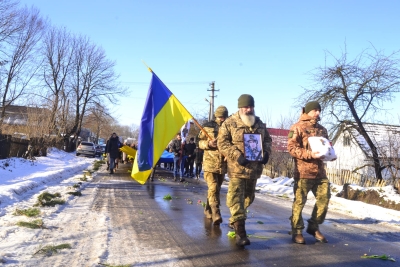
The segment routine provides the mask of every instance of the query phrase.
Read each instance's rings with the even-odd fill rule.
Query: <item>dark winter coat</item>
[[[196,144],[194,143],[189,143],[185,144],[184,151],[185,149],[185,155],[189,157],[189,156],[193,159],[195,158],[195,154]]]
[[[202,164],[203,160],[204,151],[202,150],[203,149],[197,148],[195,154],[195,163],[198,164]]]
[[[109,153],[110,158],[118,158],[120,154],[119,148],[121,147],[121,142],[120,144],[119,137],[117,136],[115,137],[110,137],[110,138],[107,142],[106,148],[106,152]]]

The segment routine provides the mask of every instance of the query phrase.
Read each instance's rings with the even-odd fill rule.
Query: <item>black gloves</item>
[[[244,167],[250,162],[242,155],[241,154],[237,160],[238,164]]]
[[[266,164],[268,163],[269,157],[269,153],[265,151],[263,157],[261,161],[261,163],[265,165]]]

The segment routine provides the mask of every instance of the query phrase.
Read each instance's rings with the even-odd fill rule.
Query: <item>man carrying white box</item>
[[[288,138],[288,150],[295,162],[294,181],[294,200],[292,208],[292,214],[290,218],[292,230],[292,242],[299,244],[305,244],[305,240],[302,234],[303,229],[305,228],[302,216],[302,211],[306,203],[309,191],[313,191],[316,201],[311,217],[308,221],[308,226],[306,232],[315,237],[317,241],[324,243],[329,242],[319,230],[319,225],[323,223],[327,214],[328,206],[331,195],[329,181],[326,174],[323,160],[335,160],[336,156],[328,140],[327,130],[317,122],[320,120],[321,106],[317,101],[311,101],[306,104],[298,122],[291,126]],[[312,148],[310,141],[314,141],[315,137],[320,137]]]

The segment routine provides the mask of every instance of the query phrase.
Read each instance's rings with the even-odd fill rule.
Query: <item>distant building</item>
[[[289,130],[285,129],[269,128],[267,128],[268,131],[272,139],[272,149],[273,151],[282,152],[287,152],[288,154],[287,146],[288,142],[288,138]]]
[[[10,105],[5,108],[5,114],[3,120],[2,130],[3,134],[9,134],[13,135],[15,133],[20,134],[18,135],[24,134],[31,137],[36,136],[40,136],[43,132],[43,126],[47,124],[49,116],[49,110],[44,108],[33,107],[23,106]],[[0,110],[2,110],[1,106]]]
[[[327,162],[327,168],[356,173],[370,177],[375,177],[372,154],[370,147],[363,136],[359,134],[355,128],[355,124],[349,123],[342,123],[338,131],[333,139],[333,145],[338,160],[331,162]],[[382,176],[386,178],[393,177],[393,174],[400,178],[399,162],[400,164],[400,126],[383,124],[363,123],[363,125],[368,134],[377,148],[380,162],[383,169]]]

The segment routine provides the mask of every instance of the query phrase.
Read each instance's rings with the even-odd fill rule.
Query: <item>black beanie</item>
[[[309,102],[305,105],[304,110],[307,115],[311,110],[319,109],[317,110],[321,111],[321,107],[319,103],[316,101],[312,101],[310,102]]]
[[[239,97],[238,102],[238,108],[246,107],[249,106],[253,107],[255,106],[254,102],[254,98],[251,95],[247,94],[243,94]]]

